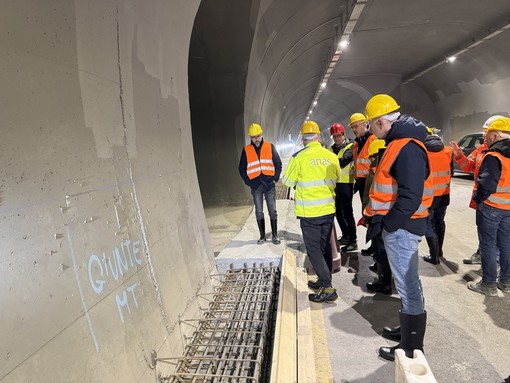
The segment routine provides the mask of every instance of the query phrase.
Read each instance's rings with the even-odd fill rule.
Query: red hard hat
[[[339,123],[335,123],[331,126],[330,131],[330,135],[333,135],[331,136],[338,134],[345,133],[345,129],[343,125]]]

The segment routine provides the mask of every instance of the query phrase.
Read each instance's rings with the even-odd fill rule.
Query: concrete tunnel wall
[[[2,221],[0,259],[0,382],[153,382],[157,373],[149,368],[151,350],[156,349],[160,357],[177,356],[182,352],[183,336],[178,321],[182,315],[197,312],[196,293],[201,287],[208,286],[213,257],[197,180],[192,142],[188,99],[187,56],[193,22],[199,4],[198,0],[51,1],[12,0],[3,2],[0,16],[1,82],[0,111],[1,137],[0,141],[1,171],[0,206]]]

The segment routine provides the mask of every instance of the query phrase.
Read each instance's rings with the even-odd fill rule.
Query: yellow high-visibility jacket
[[[335,213],[335,191],[336,183],[340,181],[340,168],[338,157],[332,152],[322,147],[319,142],[311,142],[303,149],[294,154],[291,158],[288,166],[282,179],[282,183],[289,187],[295,187],[294,206],[295,213],[298,218],[310,218],[326,216]]]

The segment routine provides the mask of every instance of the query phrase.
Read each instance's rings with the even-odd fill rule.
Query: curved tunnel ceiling
[[[509,77],[510,58],[506,45],[509,35],[508,30],[476,46],[476,42],[508,24],[510,2],[503,0],[493,0],[488,7],[486,2],[457,0],[445,2],[440,0],[346,1],[323,0],[319,2],[282,0],[261,7],[255,32],[250,60],[245,101],[245,126],[254,121],[259,121],[267,128],[267,135],[274,141],[284,141],[290,133],[296,138],[301,122],[305,119],[342,34],[349,30],[350,44],[342,53],[310,118],[318,122],[323,130],[335,121],[346,123],[350,114],[363,110],[366,101],[372,94],[384,92],[398,96],[404,112],[413,112],[433,124],[440,124],[453,135],[455,128],[452,118],[437,101],[445,94],[465,91],[457,84],[476,79],[493,83]],[[508,114],[508,110],[493,110],[483,106],[476,114],[476,124],[487,115],[496,112]],[[447,57],[471,45],[475,45],[451,64],[441,64]]]

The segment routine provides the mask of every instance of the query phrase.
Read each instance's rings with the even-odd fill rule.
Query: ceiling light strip
[[[305,121],[307,121],[312,113],[314,108],[317,104],[320,97],[321,96],[334,69],[339,60],[344,49],[349,45],[350,37],[358,21],[363,10],[367,3],[367,0],[357,0],[352,10],[343,32],[340,38],[334,53],[330,59],[326,70],[319,84],[320,84],[315,94],[306,117]]]
[[[454,62],[457,57],[462,54],[485,42],[502,33],[510,29],[510,23],[500,28],[494,32],[476,41],[465,48],[462,49],[451,55],[448,55],[446,59],[442,59],[436,63],[417,73],[408,77],[403,80],[403,84],[410,82],[420,77],[430,71],[445,63],[450,63]]]

